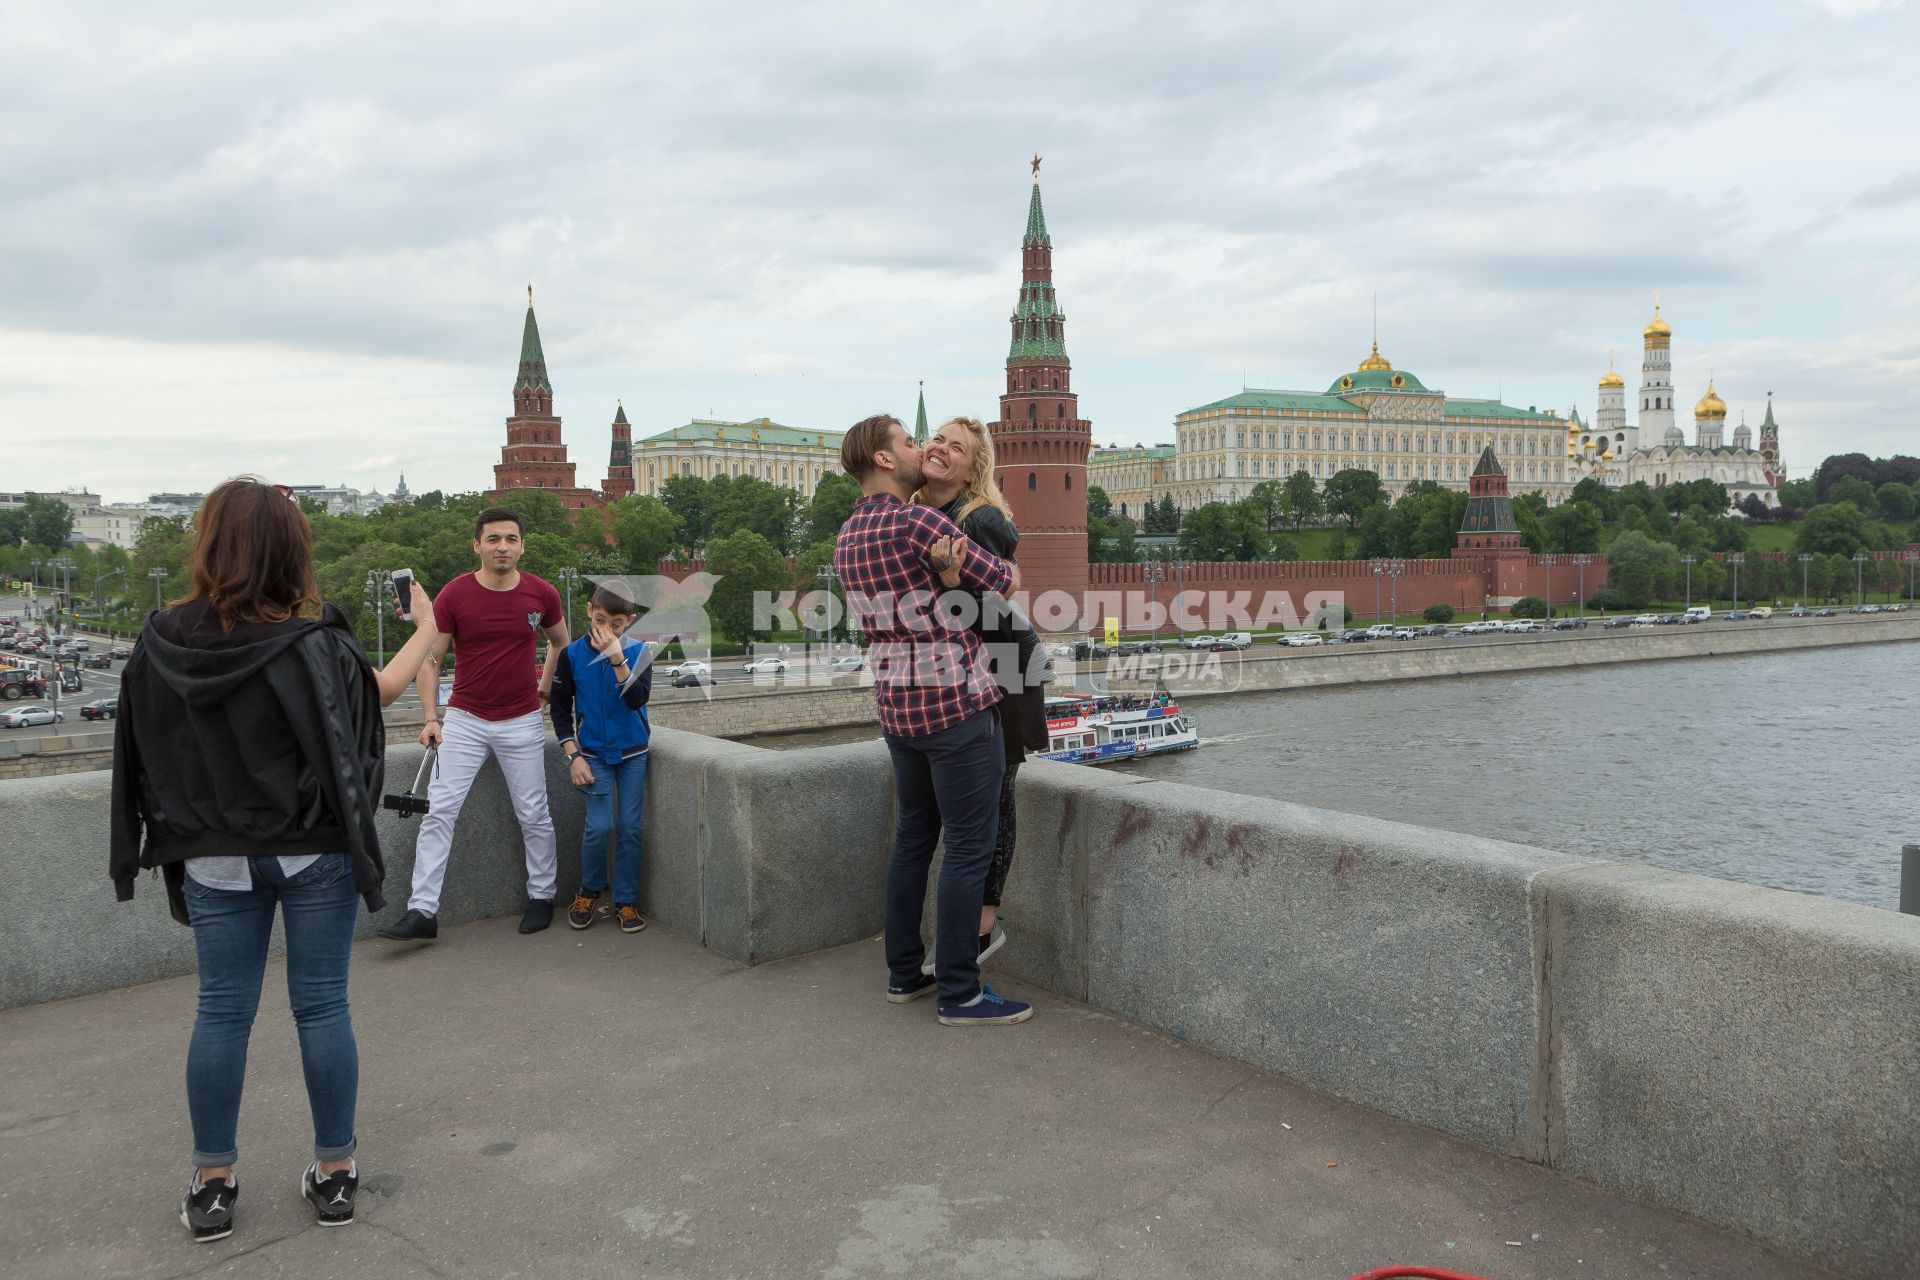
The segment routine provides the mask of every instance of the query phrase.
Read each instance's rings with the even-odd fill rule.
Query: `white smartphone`
[[[399,615],[403,620],[412,621],[411,608],[411,593],[415,575],[411,569],[394,570],[392,576]]]

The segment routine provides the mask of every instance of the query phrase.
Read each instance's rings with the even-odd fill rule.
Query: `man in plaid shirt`
[[[1006,561],[973,547],[944,513],[907,501],[921,482],[921,453],[898,419],[883,414],[857,423],[842,440],[842,466],[864,493],[838,534],[834,562],[859,629],[868,636],[879,718],[892,759],[898,811],[886,885],[886,949],[890,1002],[905,1004],[937,991],[939,1022],[956,1026],[1007,1025],[1031,1018],[1031,1006],[1002,997],[980,983],[978,923],[986,874],[997,834],[1004,755],[996,704],[1002,694],[967,618],[979,593],[1008,591],[1013,577]],[[945,849],[937,896],[934,976],[920,973],[925,951],[920,928],[931,855],[944,830]],[[965,593],[951,597],[962,613],[956,620],[940,608],[939,573],[957,565]]]

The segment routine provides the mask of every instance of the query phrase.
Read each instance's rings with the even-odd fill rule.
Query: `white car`
[[[1637,627],[1658,625],[1659,620],[1658,615],[1650,613],[1643,613],[1634,618],[1631,625]]]
[[[1309,647],[1318,646],[1324,643],[1322,636],[1316,632],[1293,632],[1284,636],[1281,643],[1289,647]]]
[[[1391,638],[1397,641],[1418,639],[1418,634],[1412,627],[1401,627],[1393,630]]]
[[[1530,634],[1542,629],[1538,623],[1530,619],[1521,619],[1507,622],[1503,628],[1505,632],[1517,634]]]
[[[848,673],[859,672],[865,668],[865,663],[863,658],[859,656],[841,656],[833,659],[829,665],[829,670],[834,673]],[[1070,645],[1067,650],[1070,654]]]
[[[1049,650],[1050,657],[1071,658],[1074,652],[1074,647],[1070,642],[1053,645]]]
[[[780,657],[767,656],[752,660],[743,666],[743,671],[749,674],[776,674],[785,673],[788,669],[788,662]]]
[[[64,722],[64,713],[47,706],[30,706],[11,709],[0,716],[0,725],[9,728],[25,727],[34,725]]]
[[[1212,650],[1216,637],[1210,634],[1202,634],[1187,637],[1179,641],[1182,647],[1189,650]]]
[[[693,674],[706,675],[710,674],[710,665],[703,661],[691,659],[686,659],[663,669],[663,674],[670,678],[676,677],[684,674]]]

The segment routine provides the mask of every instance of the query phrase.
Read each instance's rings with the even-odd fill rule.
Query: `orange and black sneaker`
[[[588,928],[594,922],[595,908],[600,894],[596,892],[590,894],[583,891],[574,899],[567,912],[567,920],[571,928],[579,930]]]
[[[614,916],[622,932],[632,934],[644,930],[647,922],[633,903],[616,904]]]

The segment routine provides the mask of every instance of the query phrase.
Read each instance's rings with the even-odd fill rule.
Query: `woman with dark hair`
[[[417,630],[384,671],[375,672],[340,611],[320,604],[308,518],[284,493],[250,478],[216,487],[195,515],[190,593],[149,620],[123,674],[115,741],[110,867],[119,900],[131,900],[139,871],[160,870],[174,918],[194,929],[200,981],[198,1011],[185,1065],[195,1173],[181,1208],[181,1219],[199,1243],[232,1235],[238,1115],[250,1033],[257,1008],[277,904],[285,924],[288,995],[298,1032],[315,1137],[315,1158],[302,1176],[302,1190],[325,1226],[351,1223],[358,1177],[354,1162],[358,1060],[347,1000],[348,961],[359,899],[379,910],[384,872],[373,814],[383,787],[384,732],[379,712],[409,685],[437,635],[430,598],[416,581],[410,599]]]
[[[1045,682],[1051,676],[1036,634],[1025,619],[1001,607],[996,618],[984,606],[976,627],[996,668],[1005,694],[999,704],[1005,757],[996,844],[985,882],[979,929],[979,962],[983,962],[1006,944],[1006,933],[997,920],[1017,836],[1014,793],[1017,773],[1029,750],[1042,751],[1049,745],[1045,720]],[[1011,518],[1011,509],[997,485],[994,446],[986,427],[977,418],[955,417],[943,424],[924,447],[922,485],[914,500],[938,508],[959,526],[970,541],[1008,562],[1014,571],[1007,597],[1017,594],[1021,583],[1015,557],[1020,535]],[[958,587],[959,574],[950,567],[940,573],[943,587]],[[931,973],[932,956],[922,968]]]

